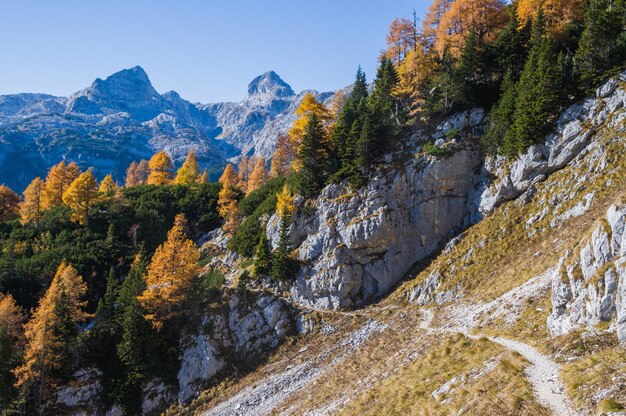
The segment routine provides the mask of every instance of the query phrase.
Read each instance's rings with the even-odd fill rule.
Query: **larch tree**
[[[280,215],[286,213],[291,216],[295,213],[295,200],[294,196],[287,185],[285,185],[277,196],[276,212]]]
[[[204,184],[208,184],[210,182],[209,177],[208,171],[205,168],[202,173],[198,179],[198,183]]]
[[[240,182],[239,182],[238,186],[242,191],[246,191],[249,179],[253,170],[255,162],[256,157],[248,157],[247,155],[243,155],[240,160],[237,166],[237,170],[239,177]]]
[[[165,322],[178,315],[181,311],[181,305],[187,296],[195,278],[200,270],[198,265],[199,253],[193,241],[187,238],[185,232],[186,220],[183,214],[177,215],[172,228],[168,233],[167,240],[160,246],[156,250],[148,267],[146,278],[146,289],[138,299],[147,312],[146,318],[152,323],[155,328],[160,329]]]
[[[65,371],[71,370],[72,362],[72,353],[79,330],[78,326],[91,316],[83,310],[88,302],[83,300],[87,292],[87,287],[82,278],[75,269],[64,261],[59,267],[48,289],[42,298],[30,321],[24,327],[27,342],[24,355],[24,363],[15,372],[17,379],[16,386],[21,387],[31,387],[35,389],[36,397],[42,398],[46,397],[47,389],[55,379],[63,375]]]
[[[26,319],[25,315],[22,309],[9,294],[5,295],[0,292],[0,409],[5,408],[16,393],[14,386],[15,382],[13,371],[20,364],[24,340],[22,327]]]
[[[521,28],[537,18],[539,11],[543,13],[545,23],[546,33],[552,37],[558,36],[566,28],[568,24],[582,20],[585,3],[586,0],[519,0],[517,4],[517,10],[520,27]]]
[[[191,149],[188,153],[185,161],[181,167],[178,171],[175,179],[175,183],[179,185],[189,185],[199,183],[201,174],[195,150]]]
[[[163,150],[157,153],[150,159],[149,164],[150,171],[148,176],[147,183],[151,185],[167,185],[171,183],[173,165],[171,159]]]
[[[295,149],[291,143],[288,135],[283,134],[278,137],[275,150],[272,156],[270,170],[270,176],[274,178],[280,176],[286,176],[290,173],[291,165],[295,156]]]
[[[303,98],[296,112],[298,118],[294,123],[288,133],[291,145],[296,153],[302,139],[305,133],[306,128],[309,123],[310,118],[314,115],[322,126],[323,128],[327,128],[332,120],[330,112],[322,103],[318,102],[314,95],[308,92]],[[291,168],[297,172],[300,168],[298,158],[296,156]]]
[[[418,43],[417,18],[412,21],[404,18],[396,18],[391,24],[386,38],[387,44],[387,49],[385,52],[385,56],[397,65],[403,61],[409,53],[417,48]]]
[[[455,58],[459,56],[470,34],[476,35],[480,42],[488,42],[493,41],[508,22],[508,17],[505,0],[456,0],[451,4],[449,9],[441,16],[434,46],[441,57],[446,50]]]
[[[98,190],[101,196],[105,198],[109,198],[114,196],[119,187],[115,182],[111,174],[107,174],[100,183]]]
[[[329,153],[326,145],[327,143],[326,132],[316,114],[312,114],[306,127],[304,133],[297,150],[297,155],[293,165],[298,166],[296,177],[296,181],[299,192],[305,197],[310,198],[316,195],[322,188],[329,174],[327,164]]]
[[[127,187],[131,187],[135,186],[144,185],[147,183],[148,177],[150,172],[149,163],[147,160],[142,160],[138,162],[133,161],[128,168],[126,172],[125,185]]]
[[[261,158],[257,158],[255,165],[248,181],[247,190],[246,188],[247,193],[251,192],[259,188],[266,182],[268,178],[268,174],[265,165],[265,161]]]
[[[63,195],[72,183],[80,174],[80,170],[74,162],[67,164],[62,160],[60,163],[52,167],[48,173],[45,181],[46,185],[44,204],[44,209],[52,208],[63,204]]]
[[[239,193],[237,187],[240,182],[240,179],[232,164],[229,163],[226,167],[218,182],[222,185],[222,187],[218,195],[218,213],[224,220],[224,230],[228,232],[233,232],[237,225],[238,203],[238,197]]]
[[[38,225],[44,208],[45,192],[45,183],[41,178],[37,177],[30,183],[24,191],[23,196],[24,200],[20,205],[20,217],[22,224],[33,222]]]
[[[434,0],[429,7],[428,11],[422,25],[422,34],[424,42],[427,48],[433,48],[435,44],[440,28],[443,16],[450,8],[454,0]]]
[[[63,195],[63,201],[72,211],[71,217],[73,221],[77,222],[83,225],[87,224],[90,210],[99,197],[98,184],[90,169],[88,170],[75,179]]]
[[[20,197],[12,190],[8,187],[4,185],[0,185],[0,223],[12,220],[18,217],[19,213]]]

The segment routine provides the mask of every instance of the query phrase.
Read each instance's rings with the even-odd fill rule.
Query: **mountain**
[[[295,119],[295,111],[304,93],[296,94],[273,70],[256,78],[248,85],[248,95],[240,103],[192,104],[173,91],[160,94],[154,89],[146,72],[140,66],[116,72],[105,79],[96,79],[92,85],[65,98],[42,94],[21,94],[0,96],[0,181],[20,192],[36,176],[45,177],[48,168],[62,160],[76,161],[82,169],[92,167],[99,178],[111,172],[118,182],[123,182],[127,166],[134,160],[148,158],[157,151],[165,150],[179,167],[191,147],[196,150],[201,167],[208,169],[214,179],[219,175],[227,161],[243,153],[261,155],[267,159],[271,156],[278,135],[286,131]],[[319,94],[312,92],[325,101],[332,99],[333,93]]]

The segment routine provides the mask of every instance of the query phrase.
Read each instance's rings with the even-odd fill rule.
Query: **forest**
[[[592,92],[598,83],[622,69],[626,61],[626,2],[622,0],[519,0],[510,4],[502,0],[435,0],[421,23],[416,16],[393,20],[387,38],[387,49],[381,53],[379,67],[371,85],[359,67],[352,87],[337,93],[329,109],[310,94],[305,95],[297,111],[298,118],[287,134],[278,137],[272,160],[243,155],[237,165],[227,164],[218,183],[209,183],[206,172],[201,172],[193,149],[177,171],[165,151],[156,153],[151,159],[133,162],[128,168],[125,184],[116,184],[110,174],[98,182],[90,169],[81,171],[75,163],[62,161],[49,170],[46,178],[35,178],[20,196],[5,186],[0,186],[0,410],[5,415],[30,413],[44,402],[79,368],[102,367],[105,402],[122,406],[129,415],[139,413],[141,385],[156,376],[172,383],[178,367],[178,339],[206,303],[219,301],[224,277],[204,266],[211,260],[196,244],[208,232],[219,229],[230,237],[229,248],[252,260],[250,270],[243,280],[260,277],[289,281],[299,269],[289,250],[289,229],[297,197],[307,201],[298,209],[307,209],[326,185],[345,181],[356,189],[367,183],[370,174],[381,165],[380,156],[399,147],[406,132],[417,124],[431,126],[453,113],[479,107],[489,110],[489,127],[479,142],[484,154],[514,158],[534,143],[542,142],[564,107]],[[271,245],[263,223],[274,213],[281,219],[278,243]],[[446,157],[446,150],[427,142],[421,149],[435,157]]]

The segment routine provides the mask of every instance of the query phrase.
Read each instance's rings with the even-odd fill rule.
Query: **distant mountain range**
[[[87,88],[66,97],[30,93],[0,96],[0,181],[20,193],[35,176],[44,176],[51,166],[62,160],[77,162],[81,168],[93,167],[98,178],[112,172],[117,182],[123,182],[127,166],[134,160],[148,158],[157,151],[164,150],[172,157],[176,166],[180,165],[191,147],[196,150],[201,167],[208,169],[213,178],[217,177],[228,160],[243,154],[256,154],[268,159],[272,154],[278,135],[288,130],[295,119],[295,111],[306,91],[298,94],[273,71],[258,76],[248,85],[248,94],[240,103],[192,104],[173,91],[160,94],[154,89],[145,71],[140,66],[115,73],[104,80],[98,78]],[[328,105],[335,93],[320,93],[310,91]]]

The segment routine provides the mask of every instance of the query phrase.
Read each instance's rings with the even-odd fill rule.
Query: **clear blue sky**
[[[256,76],[272,68],[297,91],[311,88],[323,91],[338,89],[352,82],[357,65],[361,64],[371,80],[374,74],[378,52],[384,48],[387,29],[394,17],[411,17],[413,8],[422,16],[430,0],[283,0],[273,1],[251,0],[27,0],[5,0],[0,13],[0,37],[3,41],[0,62],[0,94],[24,92],[43,92],[65,96],[88,86],[97,77],[103,78],[121,69],[139,65],[145,69],[158,92],[174,90],[190,101],[208,102],[238,100],[245,96],[247,84]]]

